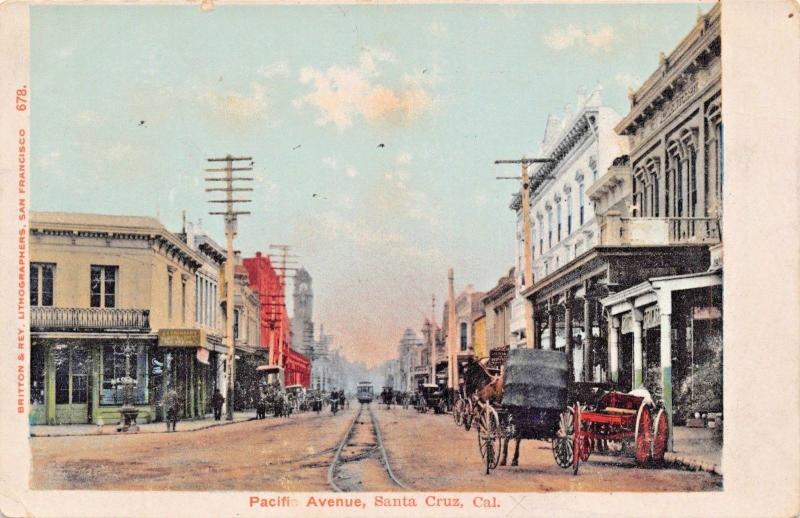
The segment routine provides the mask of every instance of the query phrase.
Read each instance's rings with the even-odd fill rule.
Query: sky
[[[457,292],[469,283],[486,292],[514,264],[515,218],[508,205],[517,185],[494,177],[519,173],[513,166],[494,166],[493,160],[535,155],[548,117],[576,103],[578,91],[601,87],[604,103],[623,115],[628,112],[627,88],[637,86],[657,68],[659,52],[669,53],[694,25],[699,3],[648,5],[450,5],[220,6],[207,13],[195,6],[31,6],[31,59],[32,209],[156,216],[171,230],[180,231],[182,210],[224,244],[221,217],[211,215],[203,178],[207,158],[234,155],[255,158],[251,215],[241,217],[235,246],[246,256],[269,251],[269,243],[289,244],[313,278],[314,316],[348,358],[374,366],[395,355],[405,327],[419,329],[430,312],[432,294],[437,296],[437,319],[447,290],[447,268],[454,267]]]

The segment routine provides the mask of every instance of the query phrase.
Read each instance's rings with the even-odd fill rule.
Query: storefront
[[[165,394],[169,390],[174,388],[179,395],[181,418],[202,418],[210,413],[210,398],[218,383],[217,376],[217,356],[208,340],[204,330],[195,328],[186,329],[162,329],[158,331],[159,362],[163,364],[165,375],[160,377],[160,385],[159,395]],[[159,417],[163,419],[162,397],[158,397]]]
[[[608,327],[608,360],[611,380],[624,389],[647,388],[656,400],[662,400],[672,422],[681,423],[693,412],[722,412],[722,274],[720,270],[699,273],[654,278],[600,300],[609,316]]]
[[[129,402],[139,409],[139,417],[144,423],[155,419],[155,405],[158,400],[157,382],[160,376],[157,351],[154,338],[146,336],[108,337],[44,337],[33,335],[31,346],[31,403],[30,424],[63,424],[112,423],[119,420],[119,410],[123,403],[123,380],[131,379],[134,385],[133,400]]]

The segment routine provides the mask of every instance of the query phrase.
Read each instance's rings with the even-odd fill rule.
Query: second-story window
[[[55,264],[43,263],[30,263],[30,306],[53,306],[53,288]]]
[[[557,203],[557,242],[561,242],[562,215],[561,203]]]
[[[573,212],[571,193],[569,193],[566,198],[567,210],[567,233],[568,235],[572,233],[572,210]]]
[[[90,306],[96,308],[103,307],[108,308],[112,308],[116,307],[116,289],[118,273],[118,266],[114,266],[92,265],[90,272]]]
[[[467,351],[467,323],[463,321],[460,325],[460,345],[461,351]]]
[[[580,182],[579,187],[579,226],[582,226],[584,223],[584,184]]]
[[[234,314],[233,331],[234,339],[238,339],[239,337],[239,329],[240,317],[240,313],[238,309],[234,309]]]
[[[181,322],[185,324],[186,318],[186,287],[187,279],[182,276],[181,289]]]
[[[167,293],[168,313],[168,318],[171,319],[173,315],[173,276],[172,272],[169,272],[168,275]]]
[[[543,223],[542,219],[539,219],[539,252],[541,256],[543,253],[543,238],[544,234]]]
[[[547,214],[548,224],[548,248],[552,248],[553,223],[552,219],[552,209],[548,210]]]

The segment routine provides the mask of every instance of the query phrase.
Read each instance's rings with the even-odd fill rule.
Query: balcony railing
[[[670,217],[666,218],[646,217],[624,218],[609,213],[603,219],[601,230],[601,241],[603,245],[616,246],[663,246],[683,244],[716,244],[721,241],[719,221],[717,218],[686,218]]]
[[[85,331],[100,332],[107,331],[150,332],[149,310],[135,309],[103,308],[70,308],[48,307],[31,307],[31,331]]]

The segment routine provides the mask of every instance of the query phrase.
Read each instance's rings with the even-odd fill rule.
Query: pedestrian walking
[[[167,416],[167,431],[169,432],[171,426],[171,431],[176,431],[176,424],[178,419],[179,405],[179,400],[177,392],[173,389],[170,389],[167,394],[165,400],[165,405]]]
[[[225,401],[225,399],[222,395],[219,389],[217,388],[214,393],[212,397],[212,405],[214,413],[214,419],[218,421],[221,419],[222,408]]]

